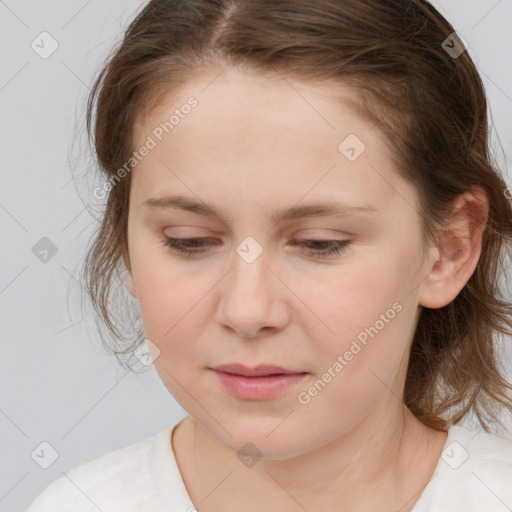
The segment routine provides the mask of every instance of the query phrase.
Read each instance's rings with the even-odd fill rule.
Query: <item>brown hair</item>
[[[442,227],[457,196],[478,186],[483,188],[489,201],[489,213],[483,237],[482,252],[475,271],[461,292],[450,304],[438,309],[422,308],[412,345],[404,394],[405,405],[426,425],[443,430],[473,411],[486,431],[489,420],[496,421],[499,407],[512,411],[511,386],[502,376],[497,341],[504,335],[512,335],[512,306],[503,300],[499,279],[512,245],[512,206],[506,185],[488,151],[487,101],[481,79],[467,51],[452,56],[443,46],[455,29],[425,0],[151,0],[136,17],[96,78],[87,103],[87,131],[94,146],[100,171],[110,180],[132,155],[135,122],[146,112],[157,105],[162,95],[186,82],[192,75],[210,66],[236,65],[262,71],[271,71],[302,80],[341,82],[353,87],[360,99],[354,107],[381,130],[389,144],[399,172],[418,191],[425,242],[435,242],[438,227]],[[114,318],[113,283],[124,262],[128,269],[127,226],[131,177],[129,173],[109,190],[101,224],[85,261],[83,279],[99,319],[106,328],[106,336],[100,335],[105,344],[131,341],[121,331],[124,320]],[[140,328],[135,341],[119,350],[112,349],[116,356],[131,353],[144,338]]]

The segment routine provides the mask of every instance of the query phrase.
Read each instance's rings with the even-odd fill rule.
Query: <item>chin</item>
[[[291,416],[283,421],[284,416],[279,418],[266,416],[241,418],[239,415],[232,418],[227,418],[221,421],[226,430],[214,422],[208,421],[207,425],[203,424],[206,429],[222,444],[236,453],[239,458],[246,460],[254,459],[282,460],[298,456],[319,447],[322,443],[311,436],[311,431],[291,420]]]

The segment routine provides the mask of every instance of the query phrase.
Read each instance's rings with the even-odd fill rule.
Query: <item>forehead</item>
[[[162,96],[160,104],[140,120],[135,131],[135,148],[141,147],[150,137],[155,144],[149,153],[137,166],[133,175],[133,187],[140,200],[164,191],[177,190],[214,198],[219,202],[231,202],[237,198],[249,204],[296,201],[304,194],[321,194],[336,191],[341,199],[347,200],[356,196],[377,204],[386,204],[397,194],[410,193],[397,172],[389,152],[387,142],[378,129],[357,115],[350,106],[350,101],[358,101],[354,90],[340,83],[315,84],[288,79],[277,74],[265,75],[240,70],[229,66],[223,70],[213,70],[197,76],[179,88]]]
[[[270,134],[281,127],[287,129],[279,135],[283,138],[290,134],[295,134],[304,142],[342,131],[348,126],[361,132],[367,127],[351,108],[351,102],[358,102],[357,92],[347,84],[325,80],[321,83],[305,82],[276,73],[259,73],[254,70],[244,70],[231,66],[225,68],[206,70],[192,78],[183,85],[162,92],[156,97],[160,100],[149,112],[139,117],[136,127],[136,139],[148,133],[177,114],[172,122],[173,127],[163,135],[193,129],[200,137],[207,129],[212,140],[222,132],[209,130],[214,126],[220,129],[234,127],[239,132],[242,127],[246,131],[251,128],[260,137],[266,133]],[[193,96],[198,108],[189,109],[186,102]],[[237,139],[231,139],[231,145],[235,144]]]

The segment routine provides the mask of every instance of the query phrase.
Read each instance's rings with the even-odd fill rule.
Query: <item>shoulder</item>
[[[420,512],[434,510],[456,512],[461,511],[468,512],[485,510],[491,512],[509,511],[512,504],[512,439],[485,432],[472,431],[458,425],[452,425],[449,430],[447,440],[433,477],[413,512]]]
[[[512,471],[512,439],[481,431],[472,431],[457,425],[453,425],[450,430],[451,435],[443,452],[443,460],[449,465],[458,466],[462,467],[466,464],[466,471],[474,472],[478,470],[487,471],[503,471],[505,475],[510,476],[510,471]],[[452,460],[458,457],[461,459],[456,462]],[[508,480],[509,486],[512,481]]]
[[[137,510],[137,505],[151,505],[151,498],[155,493],[151,485],[155,485],[151,476],[155,465],[161,464],[164,450],[172,428],[167,428],[157,433],[124,447],[110,451],[94,459],[75,467],[53,482],[36,497],[26,512],[60,512],[69,511],[71,506],[74,512],[85,512],[102,510],[115,511]]]

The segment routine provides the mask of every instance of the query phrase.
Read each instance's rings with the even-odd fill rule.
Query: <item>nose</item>
[[[218,324],[237,333],[240,337],[252,339],[267,335],[280,330],[287,324],[289,315],[286,296],[287,289],[278,276],[280,272],[273,268],[271,260],[264,250],[261,255],[252,262],[247,261],[237,253],[232,257],[233,267],[220,284],[220,296],[216,316],[216,320]]]

